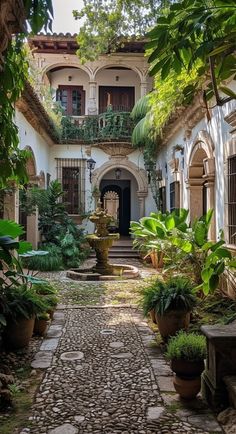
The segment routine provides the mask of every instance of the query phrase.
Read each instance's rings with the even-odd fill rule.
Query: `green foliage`
[[[145,288],[142,293],[141,303],[144,315],[147,316],[150,311],[155,308],[156,305],[159,299],[159,295],[158,286],[157,282],[155,282],[150,286]]]
[[[1,302],[3,309],[3,314],[7,320],[10,319],[17,321],[18,318],[28,318],[28,319],[37,314],[45,312],[49,308],[45,300],[37,294],[33,288],[28,288],[27,285],[21,285],[16,287],[12,286],[8,287],[6,291],[1,294]]]
[[[192,310],[196,303],[196,297],[193,292],[193,284],[187,278],[180,276],[176,276],[170,278],[164,282],[157,280],[156,285],[156,296],[155,309],[156,313],[162,316],[166,313],[171,310],[177,310],[189,312]]]
[[[78,36],[78,40],[79,48],[78,53],[82,61],[91,60],[95,60],[99,54],[115,51],[118,46],[122,46],[124,39],[128,38],[132,39],[131,35],[135,34],[136,39],[143,36],[150,25],[155,22],[155,17],[159,7],[163,4],[168,3],[167,0],[163,1],[159,0],[102,0],[98,2],[91,0],[86,0],[81,11],[73,11],[75,19],[83,19]]]
[[[25,35],[22,34],[15,37],[13,42],[9,44],[8,48],[4,54],[4,61],[3,68],[1,72],[0,93],[0,188],[5,188],[11,182],[19,184],[25,184],[28,179],[26,168],[26,162],[29,157],[28,151],[18,149],[19,140],[18,135],[18,130],[14,122],[15,108],[15,103],[19,98],[23,90],[25,82],[28,78],[28,63],[26,59],[26,52],[23,45]],[[47,24],[50,26],[53,13],[51,0],[24,0],[24,5],[29,25],[33,32],[37,33],[42,27],[47,28]],[[26,26],[25,24],[25,33],[27,33]]]
[[[167,264],[172,262],[172,267],[176,269],[176,264],[180,267],[185,268],[188,263],[192,264],[192,271],[195,276],[195,280],[198,285],[195,290],[201,290],[206,295],[213,291],[218,287],[219,281],[219,277],[224,271],[225,267],[236,268],[236,262],[232,257],[231,253],[225,246],[225,242],[222,237],[218,242],[208,241],[208,234],[213,214],[213,210],[209,210],[207,214],[195,220],[192,225],[187,225],[186,221],[188,214],[188,210],[183,209],[177,210],[172,213],[151,213],[149,217],[144,217],[138,222],[131,222],[131,233],[135,236],[134,246],[140,249],[146,249],[146,251],[164,251]]]
[[[50,271],[58,271],[63,269],[63,262],[61,249],[60,247],[55,245],[56,244],[46,244],[42,246],[42,250],[44,250],[49,253],[46,255],[35,256],[27,258],[24,262],[30,270],[45,271],[43,272]]]
[[[181,330],[177,335],[171,338],[170,339],[167,346],[167,350],[166,354],[167,358],[171,360],[176,359],[182,359],[192,361],[197,361],[204,360],[206,356],[206,339],[204,336],[193,333],[187,333]]]
[[[160,78],[164,81],[172,76],[173,72],[178,75],[184,71],[191,75],[193,70],[197,68],[197,73],[198,77],[202,77],[210,68],[211,72],[211,82],[207,91],[207,96],[212,97],[214,92],[218,104],[224,103],[228,98],[221,100],[218,93],[217,84],[230,77],[234,77],[236,68],[236,60],[233,54],[235,47],[236,6],[234,0],[210,0],[204,3],[200,0],[181,0],[170,5],[157,19],[155,27],[149,32],[148,36],[150,41],[147,46],[152,52],[149,58],[151,65],[151,73],[154,75],[160,73]],[[194,94],[196,83],[184,86],[183,94]],[[232,98],[236,97],[231,90],[222,85],[221,90]]]

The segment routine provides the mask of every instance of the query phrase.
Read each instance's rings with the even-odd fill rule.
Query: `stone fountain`
[[[119,234],[110,234],[108,230],[108,226],[112,219],[112,216],[107,213],[107,210],[102,209],[101,202],[98,202],[98,206],[94,212],[89,218],[91,222],[95,224],[95,234],[88,234],[86,238],[90,246],[95,250],[96,258],[96,265],[90,268],[84,268],[72,269],[67,272],[67,276],[75,280],[114,280],[134,278],[139,276],[139,272],[137,268],[131,265],[115,264],[109,264],[108,256],[110,247],[113,245],[114,241],[119,239]]]

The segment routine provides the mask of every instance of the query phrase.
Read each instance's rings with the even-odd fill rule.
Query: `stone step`
[[[231,406],[236,409],[236,376],[234,375],[224,376],[223,380],[226,386],[228,392],[229,400]]]

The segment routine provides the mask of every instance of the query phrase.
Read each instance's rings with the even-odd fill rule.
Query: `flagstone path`
[[[63,305],[60,305],[46,337],[43,341],[32,363],[33,370],[43,369],[45,373],[37,393],[28,422],[20,432],[22,434],[137,434],[178,434],[214,434],[223,432],[212,414],[200,398],[185,404],[181,403],[173,388],[170,368],[164,358],[160,347],[156,345],[154,333],[150,329],[137,308],[132,307],[132,298],[124,305],[112,305],[112,293],[107,295],[103,282],[92,283],[92,303],[84,304],[88,302],[87,295],[84,299],[80,294],[89,290],[86,283],[69,284],[63,273],[48,275],[51,279],[61,281]],[[127,284],[135,296],[140,281],[121,282],[111,283],[115,296]],[[143,269],[144,276],[148,277],[148,271]],[[77,301],[76,292],[80,293]]]

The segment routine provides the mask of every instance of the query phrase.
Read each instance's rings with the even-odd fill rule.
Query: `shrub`
[[[206,340],[204,336],[193,333],[187,333],[181,330],[178,334],[170,339],[167,348],[166,357],[171,360],[176,359],[183,359],[193,361],[198,361],[204,359],[206,356]]]
[[[48,255],[39,256],[35,256],[27,259],[27,266],[30,270],[47,271],[57,271],[63,269],[63,263],[61,251],[60,247],[57,246],[53,244],[49,244],[51,245],[45,245],[40,249],[43,250],[48,251]]]

